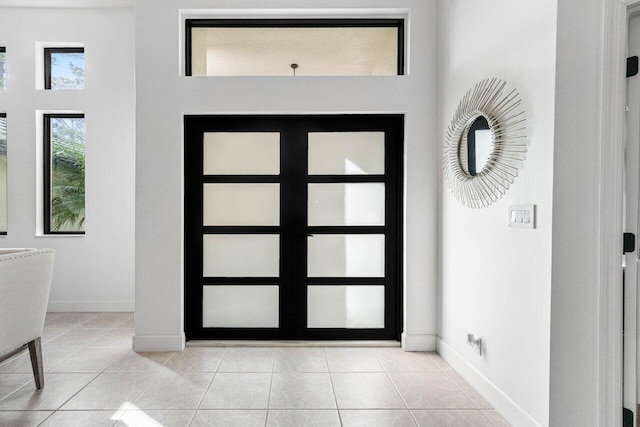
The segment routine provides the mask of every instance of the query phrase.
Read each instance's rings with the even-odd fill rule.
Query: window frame
[[[397,76],[405,75],[405,37],[404,33],[405,18],[339,18],[321,19],[317,18],[305,19],[288,18],[280,19],[185,19],[185,76],[192,76],[192,28],[216,27],[221,28],[343,28],[352,27],[356,28],[371,27],[396,27],[398,32],[397,43]]]
[[[84,47],[54,47],[50,48],[44,48],[44,90],[51,90],[51,55],[57,53],[80,53],[84,54]],[[81,90],[83,89],[70,89],[73,90]],[[83,88],[84,90],[84,80],[83,82]]]
[[[7,229],[4,231],[0,229],[0,236],[6,236],[8,233],[8,196],[6,201],[6,205],[7,213],[6,211],[7,219]],[[5,120],[5,126],[6,124],[7,114],[5,113],[0,113],[0,119],[4,118]],[[6,177],[5,175],[5,181],[6,189],[8,190],[8,173]],[[8,162],[8,147],[7,149],[7,164]],[[8,191],[6,193],[7,197],[8,195]],[[7,172],[8,170],[8,164],[7,166]],[[8,140],[7,143],[8,145]]]
[[[80,118],[85,119],[85,113],[49,113],[43,115],[43,179],[44,183],[43,188],[43,234],[48,235],[84,235],[86,231],[59,231],[51,230],[51,195],[52,175],[51,136],[51,119],[68,118]],[[85,180],[85,213],[86,211],[86,178]],[[85,135],[85,149],[86,147],[86,133]]]

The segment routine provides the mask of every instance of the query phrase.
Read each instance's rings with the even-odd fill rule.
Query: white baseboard
[[[47,309],[48,312],[135,312],[135,301],[49,301]]]
[[[408,334],[403,332],[401,336],[401,342],[402,348],[406,351],[436,351],[437,343],[437,336],[429,334]]]
[[[133,338],[133,350],[137,352],[177,351],[182,351],[185,347],[185,337],[184,333],[174,335],[145,335],[135,334]]]
[[[463,357],[439,337],[437,343],[438,353],[463,377],[490,403],[494,406],[503,417],[510,423],[515,426],[530,427],[542,427],[542,425],[502,391],[473,366],[466,361]]]

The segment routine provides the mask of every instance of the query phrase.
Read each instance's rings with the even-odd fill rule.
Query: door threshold
[[[197,340],[185,342],[186,347],[400,347],[400,342],[391,340],[359,341],[270,341],[226,340]]]

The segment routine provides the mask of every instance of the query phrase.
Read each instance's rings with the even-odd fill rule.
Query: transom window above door
[[[404,75],[404,19],[186,19],[186,75],[191,76],[349,76]]]

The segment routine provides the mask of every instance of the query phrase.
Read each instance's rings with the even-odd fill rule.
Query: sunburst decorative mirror
[[[460,102],[446,133],[443,164],[445,180],[456,198],[464,205],[471,208],[481,208],[489,206],[504,195],[517,176],[520,165],[524,161],[527,149],[525,113],[522,107],[522,101],[517,90],[509,88],[507,82],[497,78],[488,78],[479,82],[467,92]]]

